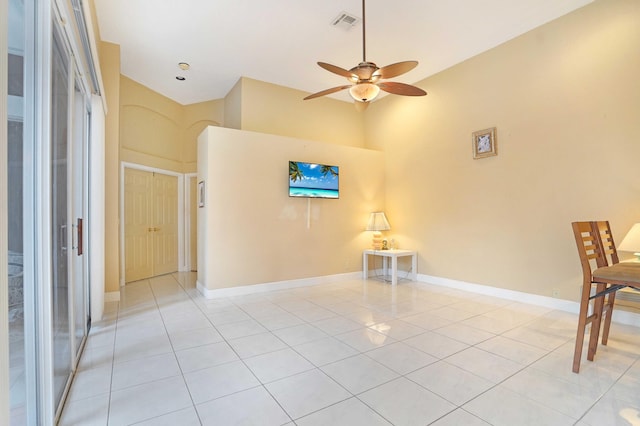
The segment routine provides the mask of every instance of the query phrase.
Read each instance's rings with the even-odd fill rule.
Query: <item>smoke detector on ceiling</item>
[[[339,14],[333,19],[331,24],[332,26],[346,30],[349,30],[360,22],[361,19],[354,15],[350,13],[344,11]]]

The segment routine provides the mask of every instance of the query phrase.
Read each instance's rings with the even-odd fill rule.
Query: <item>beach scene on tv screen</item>
[[[296,197],[325,198],[339,198],[339,167],[312,163],[289,161],[289,196]]]

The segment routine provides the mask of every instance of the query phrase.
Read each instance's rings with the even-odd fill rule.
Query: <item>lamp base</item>
[[[372,244],[372,248],[375,250],[382,250],[383,244],[382,235],[381,233],[377,231],[373,233]]]

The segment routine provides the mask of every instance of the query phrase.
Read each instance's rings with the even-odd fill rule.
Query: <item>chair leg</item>
[[[597,350],[600,329],[601,325],[605,299],[605,296],[601,296],[594,299],[593,318],[591,322],[591,326],[587,358],[589,361],[593,361],[595,355]],[[599,283],[596,286],[596,293],[602,293],[608,285]]]
[[[605,309],[606,313],[605,314],[605,319],[603,328],[602,341],[602,345],[607,345],[609,333],[610,325],[611,323],[614,306],[616,292],[613,292],[608,295],[606,304]]]
[[[572,371],[577,374],[580,368],[580,364],[585,331],[587,322],[591,284],[590,282],[584,282],[581,296],[579,317],[574,354]]]

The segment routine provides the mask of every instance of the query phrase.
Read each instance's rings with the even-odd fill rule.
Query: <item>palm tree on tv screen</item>
[[[330,173],[333,176],[338,176],[338,172],[334,169],[334,167],[326,165],[321,165],[321,172],[323,176],[325,176]]]
[[[304,178],[304,174],[300,169],[297,162],[291,161],[289,163],[289,173],[290,179],[292,182],[296,182],[297,180],[301,180],[301,182]]]

